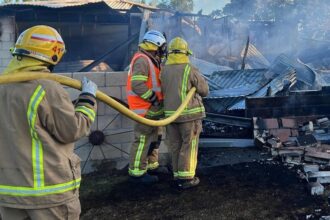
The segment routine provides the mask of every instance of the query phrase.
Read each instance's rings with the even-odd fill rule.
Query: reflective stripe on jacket
[[[173,64],[164,66],[161,73],[162,91],[164,95],[164,108],[165,116],[168,117],[172,115],[178,108],[185,99],[188,93],[192,87],[196,87],[196,93],[192,99],[189,103],[187,107],[175,122],[184,122],[199,119],[205,117],[205,111],[201,96],[202,97],[206,97],[209,91],[207,82],[197,69],[187,62],[186,64]]]
[[[151,102],[147,100],[151,97],[154,91],[159,101],[163,100],[163,95],[161,91],[160,80],[160,69],[156,67],[148,56],[141,52],[137,52],[134,56],[132,60],[130,65],[130,69],[128,73],[127,85],[126,89],[129,108],[137,114],[143,117],[147,115],[153,117],[155,117],[163,114],[163,110],[154,111],[150,111],[151,107]],[[136,94],[132,85],[132,81],[140,81],[144,83],[147,89],[146,92],[140,95]],[[138,62],[136,61],[145,62],[148,67],[148,73],[134,73],[134,65]]]
[[[0,206],[26,209],[31,208],[35,209],[46,208],[63,204],[77,197],[81,179],[80,168],[80,158],[73,153],[75,141],[88,134],[92,123],[95,117],[96,105],[95,98],[85,95],[80,96],[81,101],[74,107],[67,93],[60,84],[47,80],[34,80],[29,82],[0,85],[0,91],[2,98],[0,102],[0,152]]]

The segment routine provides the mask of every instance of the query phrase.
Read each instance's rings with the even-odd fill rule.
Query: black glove
[[[155,92],[153,90],[151,97],[149,98],[149,102],[150,101],[152,105],[157,107],[160,106],[160,103]]]

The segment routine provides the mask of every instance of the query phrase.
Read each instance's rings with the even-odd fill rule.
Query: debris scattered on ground
[[[321,196],[310,196],[301,180],[297,176],[297,172],[292,169],[287,169],[279,160],[270,161],[265,159],[267,154],[263,154],[264,158],[260,158],[257,162],[241,163],[211,167],[198,167],[197,174],[201,180],[200,186],[187,191],[180,192],[171,187],[172,177],[168,175],[160,176],[160,183],[153,186],[141,188],[131,184],[127,181],[126,170],[122,172],[105,170],[101,170],[97,173],[87,175],[83,179],[81,190],[82,210],[82,220],[97,219],[223,219],[245,219],[249,220],[262,219],[305,219],[308,214],[311,220],[319,219],[323,216],[327,216],[330,212],[327,199]],[[244,157],[253,157],[255,152],[250,153],[247,149],[215,149],[200,152],[200,161],[203,165],[207,160],[211,160],[222,151],[223,153],[218,158],[222,158],[229,154]]]
[[[328,145],[330,138],[329,127],[330,129],[330,120],[326,117],[317,118],[309,117],[293,117],[291,118],[273,118],[267,119],[257,118],[253,118],[254,128],[254,134],[257,145],[267,148],[270,151],[273,158],[279,158],[281,161],[290,165],[303,165],[303,171],[300,171],[301,178],[306,179],[308,183],[309,190],[312,195],[322,195],[324,192],[324,187],[322,184],[330,184],[330,145]]]

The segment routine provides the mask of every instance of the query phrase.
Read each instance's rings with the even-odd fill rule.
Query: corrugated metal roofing
[[[252,69],[268,68],[270,65],[269,61],[262,55],[254,45],[250,43],[248,49],[248,51],[246,59],[246,64]],[[244,48],[241,53],[241,57],[243,57],[244,52],[245,48]]]
[[[244,86],[256,84],[263,83],[262,80],[264,77],[264,75],[267,71],[267,69],[255,69],[251,70],[231,70],[227,71],[215,72],[210,76],[209,77],[210,86],[210,90],[216,90],[241,87]],[[262,84],[258,86],[260,87],[264,84]]]
[[[214,64],[204,60],[193,57],[190,57],[190,60],[193,65],[197,67],[202,74],[206,76],[210,76],[211,74],[215,72],[220,71],[232,70],[230,67],[222,66]]]
[[[6,6],[21,6],[19,5],[26,6],[39,6],[53,8],[57,8],[72,7],[81,6],[89,4],[93,4],[103,2],[109,6],[111,8],[115,10],[129,10],[133,7],[135,6],[147,9],[153,10],[158,8],[154,7],[145,4],[133,2],[132,1],[120,0],[49,0],[47,1],[38,1],[30,2],[14,3],[0,4],[0,8]]]
[[[220,113],[226,110],[230,110],[245,109],[245,97],[265,97],[269,86],[271,89],[271,96],[283,90],[285,86],[285,82],[292,82],[287,85],[295,85],[289,88],[296,90],[313,90],[318,89],[319,85],[317,81],[317,75],[313,70],[303,63],[293,60],[284,55],[280,55],[272,64],[269,69],[249,70],[241,70],[218,72],[213,73],[212,75],[207,77],[211,91],[209,96],[205,100],[206,107],[212,111],[210,112]],[[330,79],[326,75],[321,78],[324,82]]]

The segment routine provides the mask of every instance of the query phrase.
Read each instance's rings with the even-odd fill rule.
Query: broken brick
[[[289,140],[289,138],[291,135],[291,129],[281,128],[283,129],[272,129],[269,131],[271,135],[272,135],[279,138],[281,142],[285,142]]]
[[[282,118],[281,120],[283,128],[297,128],[297,124],[295,119],[286,118]]]
[[[299,131],[296,129],[291,129],[291,135],[292,137],[296,137],[299,136]]]
[[[279,128],[278,120],[276,119],[263,119],[262,121],[264,125],[264,128],[267,129],[275,129]]]

